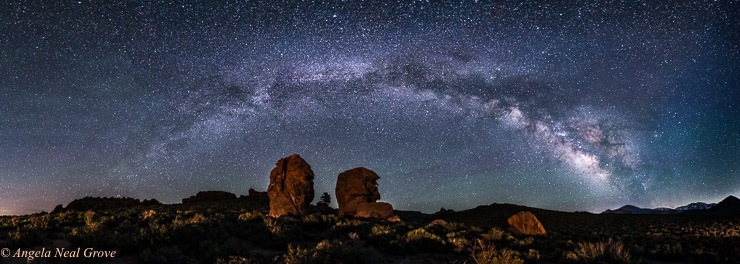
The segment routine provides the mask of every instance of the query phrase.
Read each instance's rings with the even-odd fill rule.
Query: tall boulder
[[[512,230],[518,233],[526,235],[546,235],[546,231],[543,225],[539,221],[534,214],[528,211],[521,211],[516,214],[512,216],[508,219],[508,223]]]
[[[270,172],[270,183],[267,192],[270,202],[270,215],[274,217],[291,214],[292,215],[303,215],[308,212],[309,206],[314,197],[314,191],[313,186],[314,174],[309,164],[297,154],[277,160],[276,167]]]
[[[377,181],[380,177],[373,171],[363,167],[359,167],[340,173],[338,176],[335,192],[335,194],[339,208],[339,216],[353,216],[367,218],[375,218],[388,219],[394,217],[392,205],[385,203],[380,203],[376,202],[380,197]]]

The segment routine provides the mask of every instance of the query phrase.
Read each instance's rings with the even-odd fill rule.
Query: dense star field
[[[312,167],[316,175],[316,193],[333,192],[338,173],[361,165],[378,172],[382,199],[403,210],[436,211],[440,208],[466,209],[499,201],[549,209],[597,211],[629,204],[646,207],[677,206],[696,201],[716,202],[729,194],[740,195],[740,5],[734,1],[639,1],[620,3],[582,1],[561,5],[550,2],[353,2],[243,1],[237,4],[61,1],[0,2],[0,214],[24,214],[42,211],[84,196],[126,196],[172,203],[202,190],[222,190],[246,195],[248,189],[266,190],[274,163],[280,158],[298,152]]]

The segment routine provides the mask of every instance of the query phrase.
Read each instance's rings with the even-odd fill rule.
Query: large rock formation
[[[270,183],[267,192],[270,202],[270,216],[277,217],[288,214],[297,215],[303,215],[308,212],[309,206],[314,197],[314,193],[313,184],[314,174],[309,164],[297,154],[292,155],[281,159],[276,163],[276,167],[270,172]]]
[[[381,198],[377,186],[377,181],[380,177],[374,172],[368,169],[362,167],[358,167],[339,174],[336,185],[335,194],[339,208],[339,216],[352,216],[368,218],[370,217],[375,218],[388,219],[394,217],[392,205],[376,201]]]
[[[521,211],[516,214],[512,216],[508,219],[508,223],[512,230],[518,233],[526,235],[546,235],[545,229],[539,221],[534,214],[528,211]]]

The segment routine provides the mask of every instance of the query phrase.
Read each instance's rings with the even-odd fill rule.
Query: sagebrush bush
[[[243,221],[254,221],[261,220],[263,216],[259,211],[253,210],[255,211],[248,212],[250,211],[242,213],[238,216],[238,220]]]
[[[481,239],[477,239],[470,251],[473,259],[477,264],[521,264],[525,262],[519,257],[520,253],[516,251],[506,248],[499,250],[497,250],[492,242],[484,243]]]
[[[370,247],[362,247],[358,244],[353,242],[345,242],[337,240],[330,241],[324,240],[317,244],[313,250],[304,249],[298,246],[289,245],[287,253],[282,256],[281,262],[288,264],[303,264],[336,263],[364,263],[368,264],[379,263],[383,263],[382,255],[376,250]]]
[[[148,219],[156,215],[156,211],[151,209],[149,210],[143,211],[140,215],[139,219],[144,220]]]
[[[51,217],[47,214],[43,214],[45,215],[34,216],[30,218],[30,228],[36,230],[43,232],[47,230],[49,226],[50,218]]]
[[[12,247],[25,247],[40,244],[43,240],[42,234],[39,230],[31,229],[22,229],[16,226],[16,229],[12,231],[8,232],[8,241]]]
[[[621,241],[614,240],[610,238],[605,242],[579,242],[577,248],[573,251],[566,253],[566,259],[573,261],[579,261],[592,263],[593,262],[597,262],[620,263],[629,262],[630,258],[630,254]]]
[[[96,221],[96,213],[92,211],[88,210],[89,211],[86,211],[84,215],[85,227],[89,232],[93,232],[98,231],[101,226],[100,227],[100,222]]]
[[[376,224],[372,227],[370,235],[372,237],[380,237],[393,236],[395,235],[395,231],[391,228],[388,226]]]
[[[406,235],[406,242],[421,241],[428,240],[442,243],[444,241],[438,236],[434,234],[429,232],[424,228],[419,228],[408,232]]]
[[[506,232],[498,228],[494,228],[496,227],[490,229],[487,233],[481,235],[482,239],[490,241],[495,241],[502,240],[507,234]]]

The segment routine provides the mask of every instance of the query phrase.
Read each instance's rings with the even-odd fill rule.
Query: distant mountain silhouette
[[[608,214],[652,214],[654,210],[650,209],[647,209],[641,208],[631,205],[626,205],[614,210],[608,209],[601,213]]]
[[[721,215],[740,215],[740,200],[734,196],[730,195],[719,203],[715,204],[710,202],[710,204],[699,202],[692,203],[684,206],[680,206],[674,209],[668,208],[657,208],[653,209],[647,208],[641,208],[631,205],[626,205],[614,210],[609,209],[601,213],[604,214],[664,214],[698,214]]]
[[[711,203],[709,204],[701,202],[694,202],[696,203],[691,203],[687,205],[678,207],[677,206],[676,210],[681,211],[685,211],[704,210],[709,209],[715,205],[717,204],[715,203]]]
[[[625,206],[618,208],[620,209],[612,210],[609,209],[601,213],[606,214],[673,214],[679,212],[674,209],[668,208],[657,208],[653,209],[645,208],[641,208],[631,205],[625,205]]]

